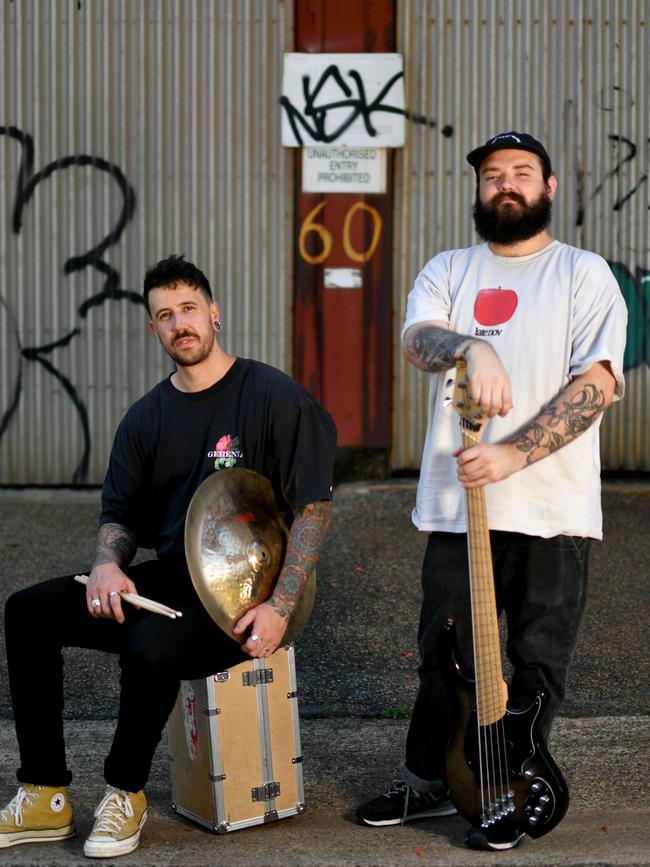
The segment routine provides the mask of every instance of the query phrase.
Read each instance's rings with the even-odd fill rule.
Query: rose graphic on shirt
[[[518,297],[515,291],[508,289],[504,289],[500,287],[481,289],[476,297],[474,307],[474,317],[481,325],[492,326],[504,323],[510,320],[518,306]]]
[[[230,446],[234,438],[230,435],[223,435],[218,441],[215,448],[216,451],[226,451]]]
[[[234,467],[243,456],[240,446],[239,437],[226,434],[219,438],[216,444],[214,451],[210,452],[208,456],[216,458],[214,466],[215,470],[225,469]]]

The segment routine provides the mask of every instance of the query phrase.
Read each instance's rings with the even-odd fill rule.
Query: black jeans
[[[513,668],[508,700],[513,707],[528,706],[542,687],[548,696],[540,730],[546,738],[557,709],[564,697],[568,670],[577,640],[586,597],[589,539],[558,535],[547,539],[516,533],[491,531],[491,541],[497,610],[505,612],[507,625],[506,651]],[[445,753],[453,722],[449,696],[439,670],[436,643],[441,630],[449,618],[455,619],[457,636],[464,661],[471,667],[472,645],[467,546],[466,534],[430,533],[422,569],[423,598],[418,636],[420,654],[419,687],[407,737],[405,766],[402,770],[405,782],[423,791],[438,789],[445,776]]]
[[[94,618],[87,611],[85,588],[69,576],[46,581],[13,594],[6,603],[5,629],[9,677],[21,763],[17,776],[20,782],[57,786],[68,785],[73,777],[67,767],[62,720],[64,697],[62,647],[84,647],[119,654],[121,667],[119,711],[113,744],[104,764],[104,777],[110,785],[133,792],[141,790],[146,783],[154,753],[175,702],[181,679],[202,678],[248,659],[241,649],[210,618],[196,595],[186,570],[151,561],[125,569],[140,594],[182,611],[184,616],[175,620],[122,603],[126,623]]]

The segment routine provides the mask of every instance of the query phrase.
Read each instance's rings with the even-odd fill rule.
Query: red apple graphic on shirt
[[[513,315],[518,305],[518,296],[514,290],[498,288],[481,289],[476,298],[474,306],[474,316],[477,322],[485,326],[491,326],[506,323]]]

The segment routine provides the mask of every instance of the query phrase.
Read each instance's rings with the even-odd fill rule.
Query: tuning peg
[[[443,407],[447,407],[448,406],[453,402],[453,398],[450,396],[448,396],[443,399]]]
[[[449,387],[453,385],[454,384],[454,380],[452,379],[448,379],[445,384],[445,387]]]

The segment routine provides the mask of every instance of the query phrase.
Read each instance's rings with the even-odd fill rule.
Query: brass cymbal
[[[234,634],[233,628],[246,611],[270,598],[286,553],[287,529],[278,511],[272,486],[267,478],[251,470],[232,468],[215,472],[206,478],[196,490],[188,508],[185,524],[185,554],[193,585],[203,605],[214,621],[231,637],[241,644],[248,636]],[[283,641],[290,642],[298,636],[308,621],[315,597],[316,576],[314,570],[290,619]]]

